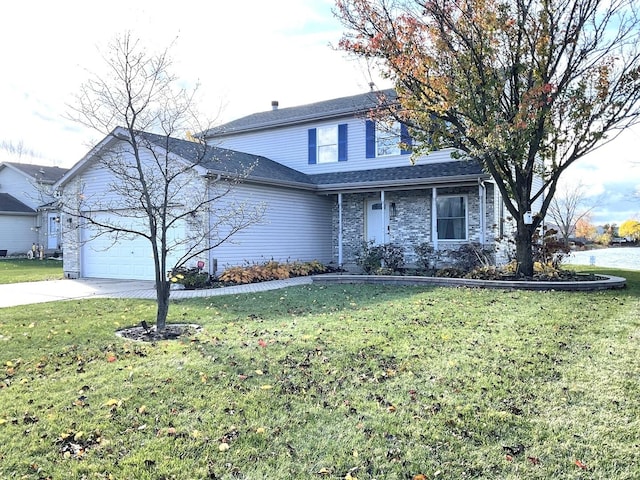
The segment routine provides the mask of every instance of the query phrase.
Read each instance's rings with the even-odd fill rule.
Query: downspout
[[[478,178],[479,194],[479,230],[480,228],[479,237],[479,241],[481,245],[485,246],[486,226],[486,188],[484,180]]]
[[[338,193],[338,265],[342,270],[343,262],[343,202],[342,193]]]
[[[211,201],[212,189],[212,184],[219,181],[221,178],[221,174],[216,174],[214,179],[212,179],[213,176],[210,172],[205,177],[207,181],[206,185],[207,187],[207,210],[208,224],[207,241],[209,242],[208,259],[208,266],[209,274],[215,276],[217,271],[217,262],[214,256],[215,252],[211,246],[211,233],[213,228],[211,211],[212,207]]]
[[[437,220],[437,187],[432,187],[432,195],[431,218],[431,234],[432,242],[434,250],[438,251],[438,243]]]

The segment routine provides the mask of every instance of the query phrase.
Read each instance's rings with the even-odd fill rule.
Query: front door
[[[387,202],[384,209],[380,200],[369,200],[367,203],[367,216],[366,220],[367,228],[367,241],[372,241],[376,244],[381,244],[388,243],[389,239],[389,205]]]
[[[48,221],[47,244],[47,249],[52,250],[56,250],[59,248],[59,244],[60,218],[58,214],[52,213],[48,213]]]

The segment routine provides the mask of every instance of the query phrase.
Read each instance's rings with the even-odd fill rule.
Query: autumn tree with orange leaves
[[[336,14],[346,29],[339,48],[366,59],[395,85],[398,102],[386,112],[408,125],[413,137],[414,157],[447,147],[455,148],[455,157],[478,160],[494,180],[516,225],[516,257],[520,274],[529,276],[533,273],[532,238],[549,208],[561,176],[571,164],[614,138],[624,129],[638,122],[640,93],[640,18],[637,3],[632,0],[422,0],[336,0]],[[525,213],[533,211],[533,223],[527,223]]]

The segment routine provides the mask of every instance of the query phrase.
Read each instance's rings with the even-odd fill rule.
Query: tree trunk
[[[162,280],[157,283],[156,287],[157,299],[157,305],[156,328],[158,332],[164,332],[169,309],[170,282]]]
[[[522,220],[517,223],[516,245],[517,274],[522,276],[529,277],[533,276],[534,271],[533,266],[532,238],[530,226],[525,224]]]

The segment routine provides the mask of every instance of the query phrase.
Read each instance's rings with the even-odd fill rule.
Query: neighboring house
[[[0,163],[0,250],[6,250],[9,255],[17,254],[24,255],[30,250],[33,244],[42,245],[47,255],[61,252],[60,215],[55,206],[54,198],[51,194],[51,186],[68,171],[62,168],[14,162]]]
[[[355,268],[355,259],[364,242],[392,243],[404,246],[408,264],[416,261],[413,247],[426,241],[438,249],[456,248],[469,241],[492,246],[504,227],[502,199],[490,178],[476,161],[451,159],[451,150],[438,151],[410,162],[410,153],[399,146],[410,147],[411,141],[404,126],[391,122],[373,122],[369,114],[379,103],[374,93],[368,93],[280,110],[274,101],[271,110],[251,115],[210,130],[201,135],[211,147],[206,160],[194,168],[194,189],[207,189],[211,180],[243,166],[254,165],[253,171],[235,192],[236,198],[265,205],[263,221],[237,234],[232,240],[213,249],[205,260],[211,274],[227,267],[268,260],[317,260],[350,269]],[[110,250],[107,241],[93,239],[81,228],[65,233],[64,271],[67,277],[153,278],[149,247],[145,239],[127,240]],[[68,196],[83,195],[89,197],[110,182],[109,172],[97,166],[97,155],[120,142],[117,131],[108,136],[78,163],[55,186]],[[175,139],[169,147],[178,161],[192,162],[193,143]],[[154,148],[163,148],[162,137],[144,134],[155,143]],[[110,216],[115,212],[103,211],[96,214]]]

